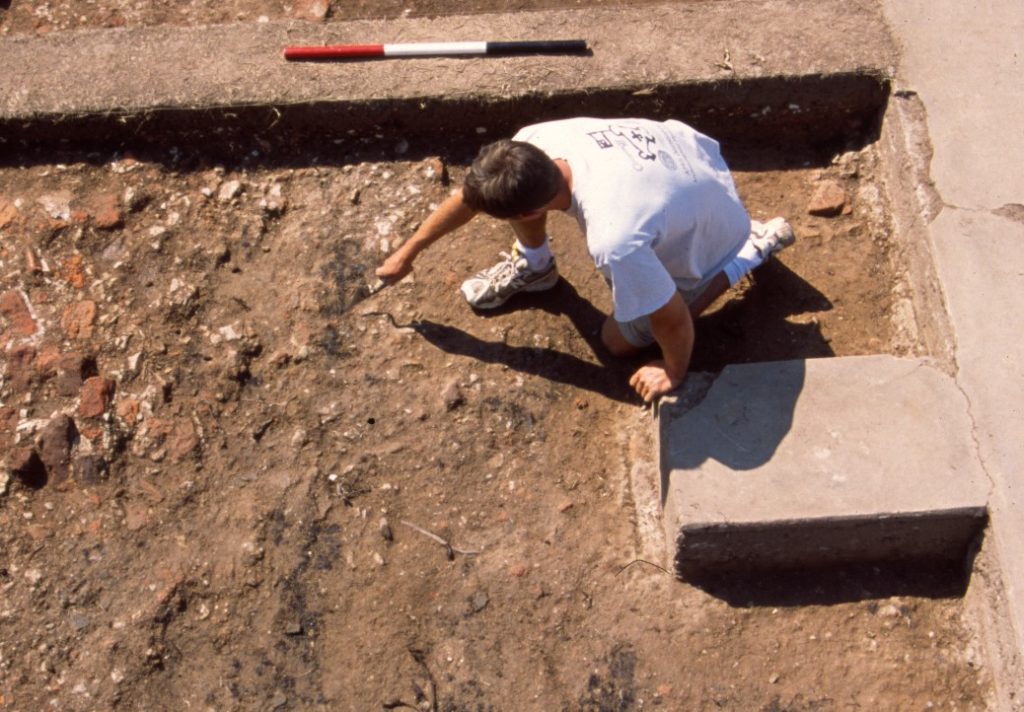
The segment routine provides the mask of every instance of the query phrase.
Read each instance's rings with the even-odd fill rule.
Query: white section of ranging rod
[[[466,55],[488,55],[488,42],[435,42],[433,43],[407,43],[383,44],[383,56],[388,57],[421,56]]]

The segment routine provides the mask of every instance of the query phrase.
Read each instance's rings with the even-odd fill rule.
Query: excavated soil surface
[[[360,710],[408,708],[430,710],[713,710],[986,709],[990,683],[962,609],[963,582],[928,572],[833,572],[833,578],[764,576],[706,592],[674,580],[652,561],[650,533],[639,528],[630,473],[652,462],[650,415],[625,384],[637,361],[613,362],[594,343],[609,296],[571,220],[552,224],[563,280],[552,292],[520,298],[492,315],[475,315],[456,293],[459,282],[509,247],[506,227],[481,218],[421,257],[414,278],[365,300],[365,273],[414,228],[460,179],[469,147],[413,156],[403,136],[359,136],[281,165],[257,152],[214,166],[182,146],[164,154],[6,157],[0,172],[0,453],[0,710]],[[790,216],[798,234],[797,244],[736,288],[699,321],[695,369],[712,371],[732,362],[918,350],[871,148],[837,155],[728,154],[753,217]],[[125,22],[206,22],[294,11],[278,3],[14,3],[0,14],[3,31],[40,31],[44,7],[52,30],[105,22],[119,13]],[[833,218],[808,215],[813,195],[827,182],[843,188],[843,206]],[[431,12],[426,3],[388,8]]]

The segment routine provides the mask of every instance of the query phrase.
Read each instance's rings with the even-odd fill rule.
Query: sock
[[[517,252],[526,259],[530,269],[534,271],[539,271],[547,267],[554,257],[550,247],[548,236],[545,236],[544,243],[539,247],[535,248],[525,247],[517,238],[515,245]]]
[[[764,262],[764,258],[753,243],[748,239],[734,259],[723,268],[723,270],[728,278],[730,286],[734,286],[741,278],[759,266]]]

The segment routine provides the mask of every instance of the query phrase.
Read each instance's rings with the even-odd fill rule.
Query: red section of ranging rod
[[[362,58],[381,57],[385,56],[385,48],[383,44],[374,45],[350,45],[289,47],[284,49],[284,58],[290,60],[311,60],[349,58]]]
[[[290,47],[284,49],[284,57],[289,60],[315,60],[393,57],[466,56],[496,56],[538,54],[567,54],[588,52],[586,40],[546,40],[542,41],[479,42],[433,42],[372,45],[349,45]]]

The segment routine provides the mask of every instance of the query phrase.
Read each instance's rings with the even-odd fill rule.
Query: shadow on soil
[[[792,607],[814,605],[830,605],[861,601],[870,601],[898,596],[943,599],[963,597],[967,591],[974,554],[965,561],[956,561],[855,564],[806,570],[787,570],[753,571],[737,574],[690,578],[689,583],[735,607]]]
[[[717,372],[730,363],[780,361],[835,356],[817,324],[798,324],[787,321],[787,316],[808,311],[825,311],[833,306],[823,294],[783,264],[774,261],[759,269],[753,286],[740,297],[731,299],[720,309],[697,320],[695,346],[690,371]],[[456,327],[427,320],[408,324],[436,347],[448,353],[470,357],[488,363],[502,363],[511,369],[600,394],[620,402],[638,403],[639,399],[628,385],[628,376],[645,361],[658,357],[656,350],[651,349],[634,358],[618,359],[611,357],[600,342],[599,331],[605,315],[579,293],[573,285],[562,279],[554,289],[538,294],[521,294],[498,309],[478,313],[483,318],[490,318],[521,309],[535,309],[566,318],[589,346],[595,361],[585,360],[574,355],[547,348],[508,345],[499,341],[485,341]]]
[[[523,294],[500,308],[479,314],[486,318],[516,310],[532,308],[567,317],[589,346],[596,360],[592,362],[567,353],[551,349],[525,346],[511,346],[500,341],[485,341],[456,327],[427,320],[414,322],[409,325],[429,342],[447,353],[468,356],[486,363],[501,363],[513,370],[591,391],[621,402],[636,403],[640,401],[627,383],[628,375],[635,366],[632,360],[617,360],[610,357],[600,342],[599,331],[604,315],[587,300],[582,297],[570,283],[562,278],[554,288],[541,294]]]

